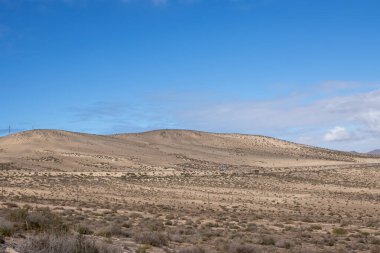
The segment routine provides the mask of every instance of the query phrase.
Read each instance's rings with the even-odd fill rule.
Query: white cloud
[[[304,95],[286,97],[282,99],[270,100],[233,101],[222,103],[205,102],[197,106],[191,106],[185,110],[178,110],[173,112],[181,125],[197,129],[210,131],[237,132],[269,135],[295,141],[301,141],[308,144],[340,149],[364,151],[379,147],[380,139],[380,89],[369,92],[365,92],[342,96],[336,96],[326,99],[309,100],[306,104],[308,97]]]
[[[331,142],[332,141],[346,141],[351,139],[352,137],[350,133],[343,127],[337,126],[327,132],[324,137],[324,140]]]
[[[368,127],[368,130],[374,133],[376,133],[380,134],[380,110],[370,109],[366,112],[364,112],[361,116],[360,114],[360,119],[364,121]],[[379,102],[380,104],[380,101]]]
[[[128,126],[143,130],[155,128],[183,128],[217,132],[233,132],[266,135],[307,144],[342,150],[369,151],[380,147],[380,89],[376,90],[348,95],[315,99],[315,97],[324,97],[319,94],[311,93],[309,97],[305,95],[289,96],[281,99],[261,100],[235,100],[227,102],[219,102],[219,95],[205,92],[162,93],[143,98],[141,102],[147,105],[142,108],[123,106],[117,103],[109,104],[98,104],[83,110],[77,110],[73,112],[77,120],[89,122],[106,122],[114,124],[116,132],[121,129],[129,130]]]

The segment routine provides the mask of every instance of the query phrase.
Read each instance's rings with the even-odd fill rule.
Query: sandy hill
[[[378,162],[377,159],[361,155],[312,147],[263,136],[235,134],[222,134],[183,130],[160,130],[134,134],[95,135],[54,130],[35,130],[18,133],[10,136],[0,138],[0,163],[11,163],[16,167],[63,171],[70,170],[81,171],[92,169],[105,171],[110,170],[122,170],[126,168],[153,168],[171,169],[188,167],[202,169],[215,169],[224,165],[232,167],[244,166],[253,167],[267,167],[319,165],[366,162]]]

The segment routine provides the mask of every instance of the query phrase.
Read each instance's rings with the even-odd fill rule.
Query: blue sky
[[[37,128],[50,128],[102,134],[143,131],[161,128],[180,128],[219,132],[234,132],[267,135],[303,143],[336,149],[366,151],[380,147],[380,1],[366,0],[160,0],[0,0],[0,105],[3,109],[0,115],[0,134],[6,134],[9,124],[16,131]]]

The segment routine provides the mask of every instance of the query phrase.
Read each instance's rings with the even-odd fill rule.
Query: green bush
[[[334,228],[333,233],[337,235],[338,235],[342,236],[340,235],[345,235],[349,232],[345,229],[343,228]]]

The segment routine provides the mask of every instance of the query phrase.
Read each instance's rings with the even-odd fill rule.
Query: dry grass
[[[137,243],[144,244],[158,247],[162,246],[167,245],[168,241],[168,239],[166,235],[162,233],[156,232],[152,231],[154,232],[142,232],[135,235],[134,237]]]
[[[195,246],[191,246],[193,247],[190,247],[178,250],[178,253],[206,253],[206,250],[200,247]]]
[[[12,222],[5,220],[0,217],[0,236],[8,236],[8,237],[13,235],[15,231],[14,224]]]
[[[23,244],[19,246],[18,251],[21,253],[86,253],[120,253],[123,251],[121,249],[111,245],[97,241],[85,238],[84,236],[80,236],[56,235],[48,235],[40,235],[28,238]]]
[[[321,151],[299,149],[295,146],[261,138],[252,138],[239,145],[241,136],[221,137],[208,136],[204,144],[200,145],[197,138],[203,142],[203,137],[195,135],[186,142],[175,143],[174,139],[181,135],[168,137],[153,135],[152,139],[141,140],[138,135],[131,146],[125,146],[124,139],[114,138],[112,144],[108,142],[98,145],[98,137],[91,137],[85,147],[70,146],[70,150],[57,150],[52,147],[43,147],[33,153],[15,154],[0,172],[5,197],[0,202],[0,234],[7,246],[18,245],[34,247],[49,245],[59,249],[63,238],[74,246],[80,233],[86,241],[81,245],[120,245],[126,252],[149,253],[170,252],[192,253],[309,252],[359,252],[372,253],[379,252],[380,238],[379,200],[380,192],[380,165],[352,155]],[[115,147],[101,153],[98,146]],[[47,233],[52,234],[58,231],[59,236],[46,237]],[[151,144],[158,140],[166,144]]]

